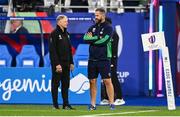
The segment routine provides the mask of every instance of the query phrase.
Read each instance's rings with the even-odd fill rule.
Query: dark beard
[[[99,19],[95,19],[96,24],[100,24],[102,20],[103,19],[97,20]]]

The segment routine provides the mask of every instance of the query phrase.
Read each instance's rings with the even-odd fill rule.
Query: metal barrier
[[[89,12],[93,12],[95,8],[102,7],[106,9],[108,11],[113,11],[111,10],[116,9],[117,14],[118,13],[120,13],[124,12],[124,9],[135,9],[140,11],[144,11],[146,8],[146,7],[148,4],[147,0],[140,0],[142,1],[138,0],[110,0],[108,3],[107,0],[97,0],[99,1],[88,0],[88,4],[89,4],[88,6],[72,5],[71,4],[71,0],[65,0],[64,4],[61,4],[61,1],[63,0],[58,0],[60,1],[56,4],[55,5],[52,1],[52,3],[48,3],[46,2],[50,2],[45,0],[44,1],[44,6],[40,5],[36,5],[35,8],[40,9],[44,9],[45,12],[50,6],[50,5],[54,5],[56,10],[54,11],[61,12],[62,12],[62,9],[74,9],[78,8],[83,9],[89,9]],[[15,11],[14,7],[13,9],[12,6],[12,1],[10,0],[9,3],[8,7],[12,7],[11,8],[11,10]],[[131,5],[127,5],[128,2],[128,4],[131,3],[135,3],[137,2],[140,4],[138,5],[134,5],[136,6]],[[18,8],[19,8],[22,6],[20,5],[15,6]],[[0,7],[7,7],[7,6],[0,5]],[[125,5],[122,4],[126,3],[125,4]]]

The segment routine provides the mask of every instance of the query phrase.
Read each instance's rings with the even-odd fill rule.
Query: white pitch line
[[[145,110],[143,111],[136,111],[126,112],[112,113],[96,114],[88,115],[84,115],[84,117],[95,116],[108,116],[109,115],[110,116],[119,114],[118,115],[130,114],[137,113],[142,113],[151,112],[160,111],[158,110]]]

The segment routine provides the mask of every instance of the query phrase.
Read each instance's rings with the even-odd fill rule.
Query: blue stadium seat
[[[44,67],[51,67],[50,59],[49,54],[48,52],[44,57],[43,59],[44,61]]]
[[[88,63],[89,51],[89,45],[87,44],[79,44],[76,50],[76,52],[74,56],[75,66],[78,67],[87,67]]]
[[[0,51],[1,49],[0,54],[0,67],[10,67],[11,66],[12,58],[12,57],[9,52],[6,45],[0,45]]]
[[[16,66],[19,67],[39,67],[40,58],[36,51],[34,46],[32,45],[24,45],[19,55],[17,55],[16,60]]]
[[[0,0],[0,5],[8,5],[8,0]]]

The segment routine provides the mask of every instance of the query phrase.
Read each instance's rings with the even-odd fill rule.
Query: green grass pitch
[[[180,107],[177,107],[176,110],[172,110],[170,111],[164,106],[153,106],[155,107],[149,106],[116,106],[116,109],[112,111],[111,109],[110,111],[108,106],[97,106],[97,110],[93,111],[89,111],[85,105],[74,105],[73,107],[77,108],[75,109],[77,110],[64,110],[62,109],[58,110],[52,109],[52,106],[50,105],[0,105],[0,116],[180,116]]]

